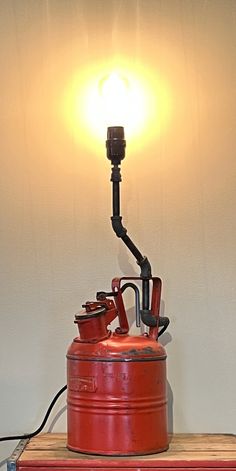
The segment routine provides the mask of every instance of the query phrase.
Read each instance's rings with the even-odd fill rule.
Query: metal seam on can
[[[85,358],[76,356],[68,355],[67,354],[67,359],[75,361],[104,362],[143,362],[158,361],[162,361],[166,360],[166,356],[159,357],[145,358],[107,358],[109,357],[101,358]]]

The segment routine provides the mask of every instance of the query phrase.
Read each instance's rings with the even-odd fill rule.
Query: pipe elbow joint
[[[126,235],[127,231],[125,227],[123,226],[122,221],[122,217],[120,216],[112,216],[111,219],[112,223],[112,227],[117,236],[117,237],[122,238]]]
[[[150,310],[141,310],[140,312],[142,321],[146,326],[151,327],[156,327],[157,325],[157,318],[153,316]]]
[[[152,272],[151,265],[147,257],[145,255],[143,258],[138,264],[141,268],[141,278],[148,279],[150,279],[152,276]]]

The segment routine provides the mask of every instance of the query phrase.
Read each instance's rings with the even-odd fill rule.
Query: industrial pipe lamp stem
[[[124,128],[120,126],[113,127],[108,127],[106,146],[108,159],[111,160],[112,166],[111,180],[113,191],[112,201],[113,213],[111,219],[113,229],[117,236],[122,239],[125,244],[134,256],[138,264],[141,268],[142,288],[142,310],[149,310],[149,300],[150,296],[149,291],[149,281],[152,276],[150,263],[147,257],[142,255],[142,254],[127,234],[127,230],[122,223],[122,217],[120,214],[120,182],[122,181],[120,169],[119,165],[120,165],[125,156],[125,150],[126,144],[124,132]]]

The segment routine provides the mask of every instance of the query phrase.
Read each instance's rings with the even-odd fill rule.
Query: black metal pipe
[[[143,256],[139,250],[135,245],[128,235],[126,234],[122,237],[121,237],[126,246],[127,246],[136,259],[139,265],[141,263],[144,257]]]
[[[115,181],[113,181],[113,197],[112,201],[113,207],[113,216],[119,216],[120,214],[120,191],[119,182]]]
[[[142,309],[145,310],[149,310],[149,301],[150,297],[149,288],[149,281],[148,279],[144,279],[142,282]]]

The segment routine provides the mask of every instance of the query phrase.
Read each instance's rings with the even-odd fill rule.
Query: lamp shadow
[[[127,274],[131,277],[139,276],[137,272],[134,269],[133,265],[129,260],[129,258],[133,257],[125,246],[119,244],[118,259],[118,264],[120,269],[123,274]]]
[[[53,419],[49,427],[48,432],[48,433],[52,433],[53,432],[53,428],[54,428],[57,422],[63,414],[67,409],[67,406],[66,405],[62,407],[57,413]]]
[[[7,465],[8,458],[5,459],[1,461],[0,462],[0,468],[1,468],[5,465]]]
[[[3,471],[5,471],[7,468],[7,463],[16,447],[19,441],[20,440],[11,440],[13,441],[3,442],[1,443],[7,443],[6,445],[6,449],[4,453],[7,457],[3,459],[1,459],[0,464],[0,469]]]

